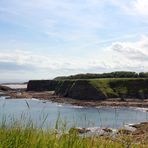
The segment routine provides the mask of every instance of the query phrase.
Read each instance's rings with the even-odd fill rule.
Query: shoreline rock
[[[36,99],[49,101],[58,103],[69,104],[78,106],[89,107],[109,106],[116,107],[135,107],[144,108],[148,108],[148,99],[140,101],[141,100],[131,99],[125,99],[125,101],[120,101],[120,99],[114,99],[98,100],[81,100],[75,99],[64,97],[62,97],[55,95],[54,91],[34,92],[36,91],[34,91],[16,90],[13,90],[9,91],[1,91],[2,93],[1,92],[0,96],[10,96],[10,100],[11,98],[22,99],[20,98],[25,99],[36,98]]]
[[[6,86],[0,85],[0,90],[3,91],[8,91],[13,90],[11,88]]]
[[[130,136],[130,138],[132,138],[136,141],[143,140],[143,138],[145,138],[144,140],[147,141],[148,139],[148,122],[140,122],[142,123],[131,125],[128,126],[132,126],[136,129],[132,130],[129,129],[123,128],[118,129],[106,128],[94,127],[86,128],[82,128],[78,127],[72,128],[69,130],[69,134],[71,132],[76,132],[81,135],[81,134],[84,135],[82,134],[87,134],[87,136],[93,136],[93,135],[101,137],[100,136],[106,137],[106,136],[111,138],[116,139],[119,137],[124,135],[125,136]]]

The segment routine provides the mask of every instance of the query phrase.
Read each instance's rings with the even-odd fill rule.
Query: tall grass
[[[23,112],[19,120],[14,118],[15,117],[11,117],[11,120],[4,116],[3,117],[0,123],[0,148],[121,148],[139,148],[143,147],[147,148],[148,147],[148,143],[147,141],[143,141],[141,140],[137,141],[130,135],[126,135],[122,134],[122,133],[116,136],[105,136],[101,137],[96,135],[89,136],[85,134],[81,135],[79,133],[77,130],[67,130],[67,123],[60,118],[60,112],[57,119],[54,128],[50,128],[46,129],[45,130],[44,125],[48,117],[48,114],[39,119],[43,122],[41,122],[40,126],[36,127],[30,116],[29,116],[24,113]],[[101,118],[99,108],[98,111],[100,118],[100,122],[103,126],[102,120]],[[28,102],[26,100],[26,104],[29,111],[30,110],[30,106]],[[115,113],[116,117],[118,117],[117,112],[115,109]],[[87,122],[86,116],[85,118],[86,122]],[[75,127],[72,128],[75,129]]]
[[[31,120],[27,121],[27,124],[23,124],[26,126],[22,126],[22,124],[20,121],[14,120],[11,122],[11,126],[6,125],[6,116],[0,124],[0,148],[105,148],[103,147],[110,148],[122,148],[131,147],[135,148],[146,147],[148,146],[148,142],[147,144],[143,144],[142,142],[138,143],[135,143],[134,139],[129,136],[126,136],[121,134],[116,137],[112,137],[108,136],[104,137],[91,136],[89,137],[84,134],[84,135],[80,136],[77,130],[70,130],[68,133],[65,127],[66,126],[65,124],[61,131],[59,128],[61,123],[59,123],[59,117],[57,120],[55,125],[55,129],[51,129],[45,130],[41,128],[43,127],[37,128],[35,126]],[[43,119],[43,123],[45,122],[46,118],[46,116],[44,121]]]

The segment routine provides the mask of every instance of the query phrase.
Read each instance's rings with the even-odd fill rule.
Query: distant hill
[[[100,73],[96,74],[91,73],[81,74],[66,76],[62,76],[54,78],[54,80],[66,80],[73,79],[71,80],[76,79],[91,79],[106,78],[148,78],[148,72],[142,72],[138,73],[129,71],[117,71],[113,72],[107,73],[98,74]]]

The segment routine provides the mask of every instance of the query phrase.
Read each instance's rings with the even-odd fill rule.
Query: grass
[[[118,97],[118,94],[115,92],[113,90],[110,86],[109,83],[111,80],[112,79],[97,79],[93,80],[90,80],[89,83],[94,87],[101,91],[106,97],[110,96],[111,97]]]
[[[93,79],[89,80],[89,83],[94,87],[101,91],[107,98],[115,98],[124,96],[125,97],[131,97],[145,99],[147,97],[148,93],[148,87],[147,89],[148,79],[146,78],[107,78],[103,79]]]
[[[148,142],[144,141],[141,140],[137,141],[134,140],[131,135],[126,135],[122,134],[122,133],[115,137],[107,136],[99,137],[94,135],[89,137],[84,134],[84,135],[80,136],[77,130],[69,130],[69,132],[68,133],[65,127],[65,126],[60,129],[59,128],[59,117],[55,125],[55,129],[50,129],[50,128],[46,130],[41,128],[36,128],[34,124],[29,120],[25,125],[24,123],[22,127],[22,121],[17,121],[13,119],[13,121],[9,127],[6,123],[6,118],[3,118],[2,122],[0,124],[0,148],[106,148],[135,148],[148,147]],[[46,116],[45,119],[46,121]]]
[[[144,146],[145,145],[139,144],[133,144],[131,139],[129,138],[131,137],[122,137],[115,140],[110,139],[112,138],[106,137],[99,138],[95,137],[80,137],[78,133],[76,132],[68,133],[64,133],[64,132],[60,135],[59,135],[55,132],[48,130],[49,131],[44,131],[41,129],[29,128],[25,128],[25,129],[17,127],[12,127],[14,128],[0,128],[0,147],[3,148],[5,147],[10,148],[57,148],[94,148],[103,147],[101,148],[108,147],[113,148],[128,147],[132,147],[136,148]]]

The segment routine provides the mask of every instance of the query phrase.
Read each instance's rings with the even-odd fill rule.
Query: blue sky
[[[53,78],[60,75],[67,75],[79,73],[97,73],[121,70],[142,71],[146,71],[148,68],[148,0],[76,0],[16,0],[1,0],[0,3],[0,76],[1,80],[17,80],[40,79],[46,79]]]

